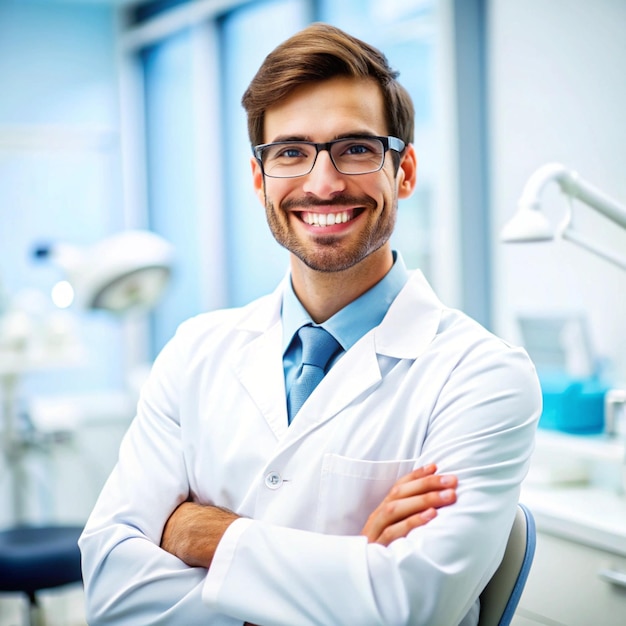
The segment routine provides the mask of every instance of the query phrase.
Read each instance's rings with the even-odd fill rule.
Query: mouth
[[[328,227],[349,222],[356,218],[364,209],[348,209],[335,212],[328,213],[321,213],[306,211],[300,212],[300,219],[308,225],[319,227]]]

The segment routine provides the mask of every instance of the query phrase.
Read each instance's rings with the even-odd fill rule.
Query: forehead
[[[382,90],[373,79],[359,79],[344,77],[337,77],[324,81],[302,85],[289,94],[287,98],[267,109],[264,124],[264,141],[269,142],[291,138],[298,138],[317,141],[326,141],[350,133],[370,133],[378,135],[388,135]]]

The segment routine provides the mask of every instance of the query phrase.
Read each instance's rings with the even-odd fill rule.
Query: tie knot
[[[309,325],[301,327],[298,332],[302,345],[302,363],[315,366],[324,370],[332,355],[341,347],[335,338],[322,327]]]

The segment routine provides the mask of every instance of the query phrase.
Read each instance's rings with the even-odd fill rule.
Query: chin
[[[316,271],[326,273],[335,273],[344,271],[353,268],[382,246],[382,244],[375,248],[365,250],[361,249],[353,250],[341,250],[335,239],[334,245],[326,245],[324,249],[313,252],[308,250],[294,249],[290,250],[297,258],[309,268]]]

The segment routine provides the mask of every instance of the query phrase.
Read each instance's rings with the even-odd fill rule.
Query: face
[[[407,197],[414,188],[416,167],[413,146],[408,146],[396,175],[391,152],[386,153],[384,165],[380,171],[368,174],[348,175],[339,173],[335,168],[327,151],[320,151],[313,169],[308,175],[286,179],[264,177],[257,161],[252,159],[254,187],[265,207],[269,225],[276,240],[292,253],[292,261],[321,272],[338,272],[354,267],[375,252],[387,247],[395,224],[398,198]],[[337,77],[326,81],[303,86],[297,89],[285,100],[265,111],[264,143],[286,140],[299,140],[322,142],[353,135],[388,136],[381,89],[371,80]]]

